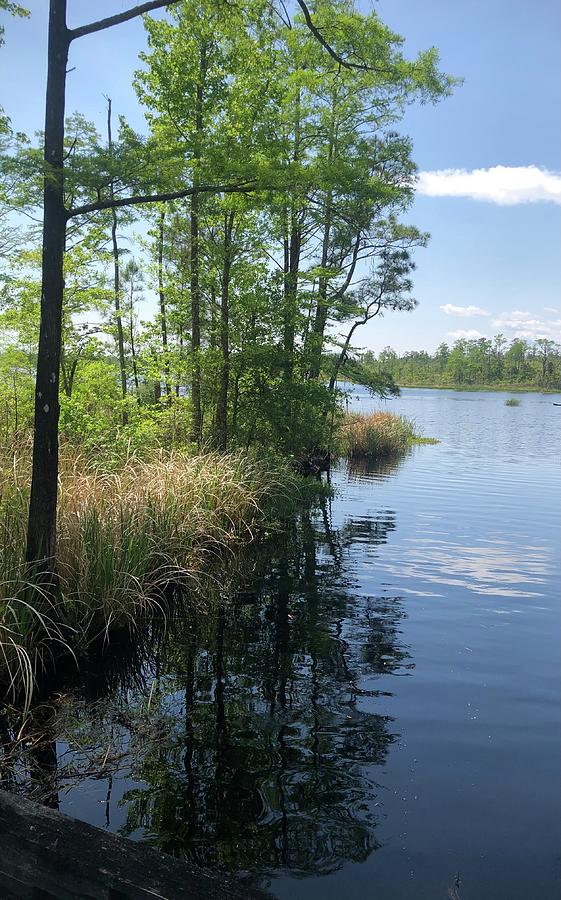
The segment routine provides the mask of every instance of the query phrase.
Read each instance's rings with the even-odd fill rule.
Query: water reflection
[[[471,545],[430,537],[418,537],[404,542],[398,562],[387,561],[387,572],[412,579],[418,584],[423,583],[469,589],[472,593],[504,598],[530,598],[543,596],[543,587],[552,571],[551,553],[548,548],[505,540],[481,540]]]
[[[411,449],[401,455],[380,460],[375,460],[365,457],[363,458],[357,457],[342,461],[339,464],[344,470],[349,480],[362,480],[371,481],[377,478],[382,479],[386,479],[395,474],[404,463],[413,450]]]
[[[377,790],[374,767],[382,764],[395,737],[391,718],[357,708],[361,673],[382,674],[403,665],[408,656],[399,639],[400,598],[354,598],[354,583],[345,564],[347,547],[365,539],[364,522],[350,520],[336,533],[330,527],[326,508],[319,515],[304,514],[269,561],[270,570],[255,593],[222,610],[210,628],[185,644],[174,641],[164,667],[183,671],[181,676],[170,674],[159,687],[164,698],[175,695],[174,720],[163,741],[148,751],[132,775],[141,784],[127,791],[127,834],[141,829],[164,850],[185,855],[203,865],[264,871],[288,868],[294,873],[315,874],[332,871],[348,860],[362,861],[378,846],[375,835]],[[389,514],[373,524],[369,532],[372,540],[383,542],[395,523]]]
[[[106,822],[110,828],[112,778],[126,776],[124,834],[144,838],[164,850],[202,864],[248,875],[287,870],[302,875],[329,873],[348,861],[363,862],[378,845],[376,830],[381,800],[376,780],[396,736],[394,720],[376,710],[376,677],[407,670],[412,664],[399,629],[404,613],[401,596],[369,597],[358,592],[353,572],[353,549],[365,544],[383,544],[395,527],[395,515],[387,510],[368,519],[350,518],[338,529],[333,529],[328,504],[319,509],[302,513],[267,555],[256,583],[205,621],[175,623],[174,632],[141,660],[132,678],[130,655],[122,683],[101,699],[96,672],[58,708],[55,717],[59,743],[59,788],[73,791],[73,814],[86,807],[92,778],[107,781]],[[27,769],[27,777],[40,789],[42,780]],[[48,795],[52,796],[52,765]]]

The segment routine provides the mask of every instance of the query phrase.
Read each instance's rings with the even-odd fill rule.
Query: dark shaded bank
[[[57,811],[22,798],[0,791],[0,840],[3,848],[0,857],[0,896],[5,900],[16,898],[37,898],[49,900],[141,900],[155,897],[167,900],[264,900],[270,895],[246,887],[242,890],[226,877],[220,877],[147,847],[73,819]]]

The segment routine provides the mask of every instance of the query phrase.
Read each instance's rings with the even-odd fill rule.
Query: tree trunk
[[[164,360],[164,377],[165,389],[168,405],[171,401],[171,384],[168,345],[167,321],[164,284],[163,262],[164,246],[164,238],[165,210],[161,210],[159,222],[158,247],[158,283],[162,345]]]
[[[325,328],[327,323],[329,308],[327,297],[329,282],[327,277],[320,275],[318,289],[318,297],[310,344],[311,358],[309,372],[309,377],[314,380],[319,377],[321,368],[321,358]],[[328,190],[325,198],[322,249],[320,265],[324,269],[328,268],[333,208],[333,191]],[[328,148],[328,161],[331,165],[335,151],[335,101],[333,98],[332,102]]]
[[[228,431],[228,402],[229,380],[229,292],[232,257],[232,235],[234,219],[234,211],[229,211],[224,218],[224,255],[221,285],[220,322],[220,344],[222,356],[219,391],[216,415],[218,436],[217,441],[218,449],[223,451],[227,449]]]
[[[346,338],[343,346],[334,366],[329,383],[329,391],[333,393],[341,367],[345,361],[354,332],[359,325],[365,324],[366,320],[364,321],[355,321],[349,331]]]
[[[191,396],[192,402],[192,421],[191,438],[193,442],[200,446],[202,434],[201,379],[200,353],[201,341],[200,306],[199,263],[199,233],[198,196],[195,192],[192,196],[190,220],[191,256],[191,336],[192,370]]]
[[[239,384],[241,376],[241,370],[237,369],[233,382],[232,401],[231,432],[234,440],[237,438],[237,424],[239,404]]]
[[[284,318],[284,348],[285,359],[284,370],[285,376],[289,381],[292,376],[294,365],[294,358],[297,300],[298,280],[301,246],[301,231],[298,221],[298,214],[293,205],[290,215],[290,229],[288,239],[288,270],[285,274],[284,283],[284,299],[285,303]]]
[[[351,341],[355,331],[359,327],[364,325],[379,314],[381,307],[385,289],[383,281],[377,296],[377,297],[368,304],[362,318],[354,321],[348,333],[339,355],[334,366],[329,383],[329,391],[333,393],[339,374],[340,370],[347,357]]]
[[[190,263],[190,273],[192,328],[192,340],[191,344],[192,354],[192,421],[191,438],[193,442],[200,446],[202,435],[201,374],[200,356],[201,342],[201,298],[199,272],[199,196],[196,189],[191,196],[190,229],[191,254]],[[203,113],[204,89],[207,67],[207,46],[203,44],[200,49],[199,75],[196,93],[195,127],[196,133],[194,157],[195,165],[192,187],[196,188],[199,179],[198,166],[201,156],[201,148],[200,143],[203,130]]]
[[[310,378],[315,380],[319,377],[321,368],[321,358],[325,328],[327,323],[329,309],[327,297],[328,285],[328,279],[323,275],[319,280],[317,304],[311,339],[311,357],[309,373]],[[332,202],[331,192],[329,192],[326,199],[324,229],[322,245],[321,267],[326,269],[329,259],[329,247],[331,230]]]
[[[298,277],[301,249],[301,226],[299,222],[299,213],[295,196],[291,198],[290,211],[284,248],[284,342],[284,375],[287,380],[291,379],[293,374],[297,301]],[[298,94],[296,101],[294,129],[294,141],[292,157],[293,162],[297,162],[300,157],[301,131],[301,116],[300,95]]]
[[[177,380],[175,386],[175,391],[176,397],[180,398],[180,373],[179,375],[180,368],[179,368],[182,364],[183,356],[184,338],[183,340],[183,327],[181,323],[179,323],[178,331],[179,337],[179,361]]]
[[[116,211],[113,207],[111,233],[114,276],[114,303],[117,327],[117,335],[121,388],[122,398],[125,399],[127,394],[127,378],[121,303],[120,265],[117,235],[118,220]],[[112,103],[108,97],[107,126],[108,147],[111,155],[112,149],[112,125],[111,121]],[[127,412],[124,408],[122,415],[123,426],[127,424],[128,418]],[[114,199],[114,189],[112,181],[109,190],[111,199]]]
[[[138,372],[137,358],[134,337],[134,275],[131,279],[130,292],[130,304],[129,327],[131,353],[131,357],[137,402],[139,401],[140,391]]]
[[[67,372],[65,355],[64,348],[62,345],[61,350],[60,371],[62,376],[62,380],[63,388],[65,394],[69,399],[71,396],[71,391],[70,384]]]
[[[32,478],[26,552],[27,561],[41,571],[52,574],[55,566],[58,469],[59,386],[64,284],[63,265],[66,227],[66,211],[64,205],[64,180],[63,176],[64,148],[65,85],[69,40],[66,24],[66,0],[50,0],[44,152],[45,166],[42,266],[41,315],[37,361]]]

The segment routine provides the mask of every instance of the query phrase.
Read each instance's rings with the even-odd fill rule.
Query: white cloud
[[[512,336],[529,340],[535,340],[541,338],[546,338],[559,341],[561,334],[561,318],[553,319],[542,319],[536,313],[526,310],[514,310],[501,313],[492,320],[493,326],[501,331],[511,332]],[[553,311],[559,316],[558,310]]]
[[[419,172],[417,190],[420,194],[435,197],[464,197],[504,205],[512,205],[533,202],[550,202],[561,204],[561,173],[553,172],[533,165],[512,167],[498,165],[490,168],[473,170],[453,169]]]
[[[480,316],[487,316],[491,315],[488,311],[479,307],[472,305],[466,307],[456,306],[449,303],[439,307],[448,315],[461,317]]]
[[[467,330],[463,330],[459,330],[448,332],[448,337],[454,340],[466,339],[470,340],[473,339],[477,339],[487,337],[478,331],[473,329]]]

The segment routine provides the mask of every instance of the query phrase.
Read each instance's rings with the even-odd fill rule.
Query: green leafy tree
[[[209,439],[219,447],[260,441],[296,455],[324,440],[327,414],[337,399],[321,380],[321,362],[335,328],[347,333],[340,350],[347,357],[356,328],[383,310],[411,307],[412,251],[427,239],[398,223],[410,201],[414,171],[409,143],[393,129],[410,100],[436,100],[450,91],[453,81],[439,71],[436,51],[430,50],[410,62],[402,55],[401,42],[373,13],[358,13],[348,0],[319,0],[312,11],[303,0],[297,0],[298,14],[289,22],[283,6],[252,0],[240,5],[153,0],[71,30],[66,25],[66,0],[49,0],[48,72],[43,148],[6,149],[7,171],[18,172],[19,209],[42,211],[41,287],[34,296],[40,298],[34,418],[33,468],[26,557],[50,582],[55,571],[60,396],[77,435],[80,413],[92,443],[102,436],[94,417],[107,424],[106,442],[116,444],[135,429],[145,445],[163,439],[176,440],[178,409],[191,411],[190,435],[198,446]],[[149,136],[137,136],[122,120],[113,134],[110,112],[106,140],[78,114],[65,123],[66,76],[69,53],[75,41],[164,7],[172,18],[147,22],[146,69],[135,78],[140,98],[148,113]],[[143,327],[137,317],[138,277],[130,271],[124,280],[123,235],[125,211],[149,206],[157,213],[154,266],[160,310],[156,321]],[[112,257],[116,357],[84,316],[90,288],[106,303],[105,264]],[[80,252],[95,254],[89,285],[78,284],[72,299],[70,274]],[[91,385],[100,378],[99,402],[80,407],[83,383]],[[15,311],[28,288],[8,283]],[[16,5],[3,0],[2,8],[17,12]]]

